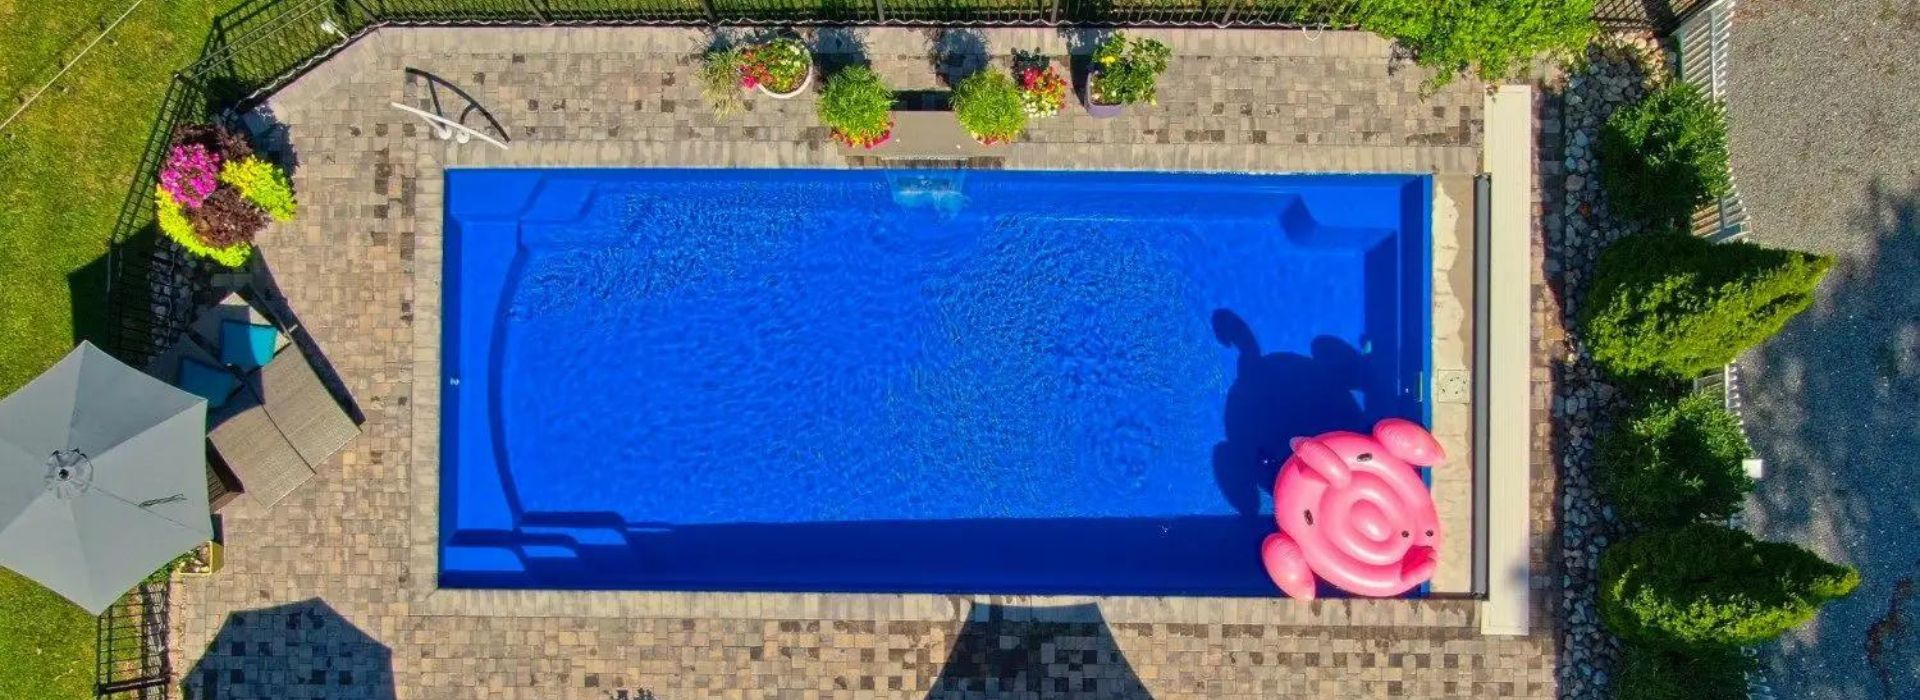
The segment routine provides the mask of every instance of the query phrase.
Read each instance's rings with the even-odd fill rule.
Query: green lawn
[[[94,336],[104,316],[102,280],[80,272],[104,253],[172,73],[197,56],[217,8],[215,2],[148,0],[14,123],[0,133],[0,396],[9,393],[65,355],[78,338]],[[95,633],[93,617],[34,583],[0,569],[0,698],[79,700],[93,697]],[[10,113],[128,6],[132,0],[0,0],[0,120]]]

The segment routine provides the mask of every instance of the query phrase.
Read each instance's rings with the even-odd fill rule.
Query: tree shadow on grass
[[[345,619],[320,598],[301,602],[231,614],[196,663],[182,678],[183,700],[225,700],[229,698],[349,698],[357,700],[394,700],[395,694],[391,650]]]
[[[1874,244],[1864,257],[1838,259],[1813,308],[1741,362],[1746,427],[1769,472],[1748,502],[1749,525],[1761,536],[1811,547],[1822,556],[1860,568],[1864,582],[1852,596],[1828,605],[1817,619],[1762,650],[1766,678],[1784,697],[1903,698],[1920,696],[1920,626],[1910,595],[1920,571],[1920,491],[1912,487],[1914,470],[1920,463],[1920,186],[1902,193],[1877,182],[1869,186],[1867,210],[1859,213],[1856,224],[1874,231]]]

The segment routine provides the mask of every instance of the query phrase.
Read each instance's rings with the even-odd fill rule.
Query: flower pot
[[[776,92],[770,89],[763,83],[757,85],[757,89],[762,93],[772,98],[781,100],[790,99],[802,93],[810,86],[816,72],[814,66],[810,65],[803,79],[792,91],[784,93]]]
[[[1090,95],[1084,101],[1088,115],[1098,119],[1106,119],[1121,116],[1125,111],[1125,104],[1106,105],[1095,102]]]
[[[182,575],[193,577],[206,577],[218,572],[224,566],[223,546],[218,540],[206,542],[196,549],[196,556],[181,566],[178,570]]]

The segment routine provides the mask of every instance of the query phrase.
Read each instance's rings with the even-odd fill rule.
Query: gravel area
[[[1766,678],[1781,698],[1920,698],[1920,601],[1913,584],[1920,573],[1920,491],[1912,482],[1920,464],[1920,186],[1920,69],[1912,59],[1920,41],[1920,4],[1909,0],[1740,0],[1736,18],[1729,103],[1735,176],[1751,214],[1755,242],[1831,253],[1838,259],[1815,308],[1740,362],[1748,430],[1769,471],[1748,506],[1748,525],[1767,538],[1793,541],[1861,569],[1866,581],[1855,595],[1828,607],[1816,621],[1762,650]]]

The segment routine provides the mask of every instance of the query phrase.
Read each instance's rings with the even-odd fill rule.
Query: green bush
[[[1856,570],[1830,563],[1795,545],[1758,541],[1745,532],[1709,524],[1696,524],[1632,537],[1608,548],[1601,558],[1599,601],[1601,617],[1608,628],[1624,639],[1679,650],[1710,646],[1732,647],[1762,643],[1812,618],[1824,602],[1849,594],[1860,582]]]
[[[1429,89],[1443,86],[1459,75],[1470,72],[1489,82],[1508,78],[1524,69],[1534,57],[1542,55],[1566,57],[1585,47],[1595,31],[1592,21],[1593,0],[1365,0],[1355,10],[1363,29],[1388,37],[1407,50],[1418,64],[1435,71],[1428,81]]]
[[[1615,111],[1604,125],[1595,148],[1600,179],[1615,214],[1653,226],[1685,227],[1697,209],[1727,193],[1730,181],[1726,125],[1722,107],[1694,84],[1676,81],[1644,96],[1639,102]]]
[[[192,254],[209,258],[223,265],[236,268],[245,264],[252,255],[252,245],[243,243],[219,247],[212,246],[205,242],[196,230],[183,209],[164,188],[156,187],[156,217],[158,226],[162,233]]]
[[[827,81],[816,107],[821,122],[832,130],[835,139],[846,144],[858,146],[870,146],[883,141],[890,135],[893,121],[890,111],[894,102],[894,94],[872,70],[864,66],[851,66],[839,71]]]
[[[1611,246],[1603,255],[1579,315],[1582,341],[1597,365],[1628,385],[1654,380],[1687,380],[1723,366],[1741,353],[1771,336],[1812,303],[1812,292],[1832,263],[1829,259],[1798,252],[1766,248],[1743,242],[1716,244],[1680,233],[1653,233],[1627,237]]]
[[[1622,663],[1615,682],[1616,700],[1747,700],[1746,674],[1752,665],[1738,650],[1710,647],[1683,651],[1642,644],[1625,645]]]
[[[1028,117],[1021,91],[1011,78],[1001,72],[981,71],[962,80],[953,91],[952,104],[956,117],[964,128],[976,138],[987,143],[998,143],[1014,140],[1025,129]]]
[[[1604,437],[1599,446],[1599,487],[1624,519],[1644,527],[1676,526],[1704,519],[1724,520],[1733,513],[1754,484],[1744,471],[1742,461],[1752,455],[1736,418],[1725,409],[1721,397],[1697,393],[1677,401],[1648,403]]]
[[[237,189],[242,196],[257,205],[276,221],[291,221],[297,212],[297,205],[290,182],[285,172],[277,166],[252,155],[237,161],[229,161],[224,164],[219,175],[219,181]]]
[[[1158,77],[1168,68],[1171,55],[1170,48],[1164,43],[1151,39],[1128,39],[1123,32],[1115,32],[1095,48],[1091,58],[1091,71],[1088,88],[1093,102],[1105,105],[1119,105],[1141,103],[1156,104]]]

